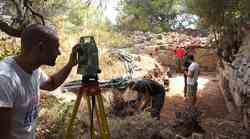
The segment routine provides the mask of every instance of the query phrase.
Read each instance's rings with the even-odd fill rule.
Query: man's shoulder
[[[198,66],[200,65],[196,62],[192,62],[191,65],[194,66]]]
[[[157,88],[163,88],[161,87],[165,88],[164,87],[162,84],[155,80],[147,80],[149,86],[153,87],[153,86]]]
[[[193,63],[195,67],[199,68],[199,64],[196,62]]]
[[[199,70],[200,67],[198,63],[194,62],[189,66],[190,71],[191,70]]]
[[[13,79],[9,74],[1,74],[0,72],[0,86],[4,87],[2,86],[6,87],[10,85],[14,85],[16,83]]]
[[[153,80],[149,79],[148,81],[147,79],[148,83],[153,84],[161,84],[155,80]]]
[[[13,67],[13,59],[11,57],[7,57],[0,61],[0,76],[3,78],[10,78],[14,79],[12,77],[14,76],[16,72],[14,68]]]
[[[147,83],[147,84],[155,82],[154,80],[148,79],[143,79],[139,80],[140,82]]]
[[[197,68],[197,66],[193,61],[188,68],[189,70],[193,70]]]
[[[13,64],[13,59],[14,61],[13,57],[7,57],[1,60],[0,61],[0,68],[2,69],[7,68],[11,65]]]

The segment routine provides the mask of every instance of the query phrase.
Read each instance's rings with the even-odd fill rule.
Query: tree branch
[[[33,16],[34,15],[38,17],[41,19],[43,25],[45,25],[44,17],[39,13],[35,12],[32,7],[31,8],[30,2],[31,1],[28,0],[24,1],[24,6],[28,8],[28,11],[29,9]]]
[[[22,13],[22,7],[18,5],[21,5],[21,3],[16,2],[18,1],[12,0],[11,0],[15,6],[17,11],[17,15],[20,16],[22,16],[23,11]]]
[[[21,33],[22,31],[29,22],[30,24],[30,20],[25,21],[26,16],[30,16],[31,15],[26,13],[29,12],[30,12],[32,17],[36,19],[36,17],[40,18],[40,23],[42,22],[43,25],[45,25],[44,17],[40,14],[34,11],[32,7],[31,2],[30,0],[11,0],[11,1],[14,5],[16,9],[16,17],[13,17],[12,20],[13,20],[12,24],[10,24],[2,20],[0,20],[0,30],[11,36],[16,37],[21,37]]]
[[[23,4],[21,0],[18,1],[20,2],[18,2],[15,0],[11,0],[14,5],[15,5],[16,11],[17,16],[12,18],[14,19],[13,20],[11,24],[12,25],[17,24],[15,23],[21,24],[24,20],[24,16],[23,12],[24,14],[23,8]]]
[[[4,22],[0,20],[0,30],[1,30],[7,34],[14,37],[20,37],[21,35],[22,29],[16,29]]]

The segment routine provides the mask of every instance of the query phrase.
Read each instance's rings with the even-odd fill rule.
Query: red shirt
[[[177,48],[175,51],[177,57],[179,58],[183,58],[185,54],[185,50],[182,48]]]

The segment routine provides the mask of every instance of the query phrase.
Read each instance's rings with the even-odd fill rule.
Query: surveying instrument
[[[104,108],[103,100],[101,94],[101,90],[99,86],[98,77],[98,73],[102,72],[101,71],[99,67],[98,53],[98,49],[97,47],[93,36],[86,36],[80,38],[80,46],[78,50],[78,66],[77,73],[82,75],[82,81],[76,101],[74,105],[73,112],[70,119],[68,126],[66,130],[65,139],[73,139],[69,136],[71,136],[71,132],[73,127],[74,121],[77,114],[78,109],[80,105],[83,94],[85,94],[89,113],[90,123],[90,133],[91,139],[95,139],[96,137],[94,126],[94,112],[96,113],[96,117],[100,132],[100,135],[101,139],[110,139],[110,135],[109,131],[108,124]]]

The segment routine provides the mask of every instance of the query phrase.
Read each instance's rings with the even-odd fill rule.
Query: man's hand
[[[190,70],[188,70],[187,75],[189,77],[193,77],[194,72]]]
[[[77,52],[80,46],[80,44],[76,44],[72,49],[72,50],[69,61],[68,60],[68,65],[72,67],[76,65],[77,65],[78,61],[77,56]]]
[[[186,71],[184,71],[184,74],[187,75],[189,73]]]

